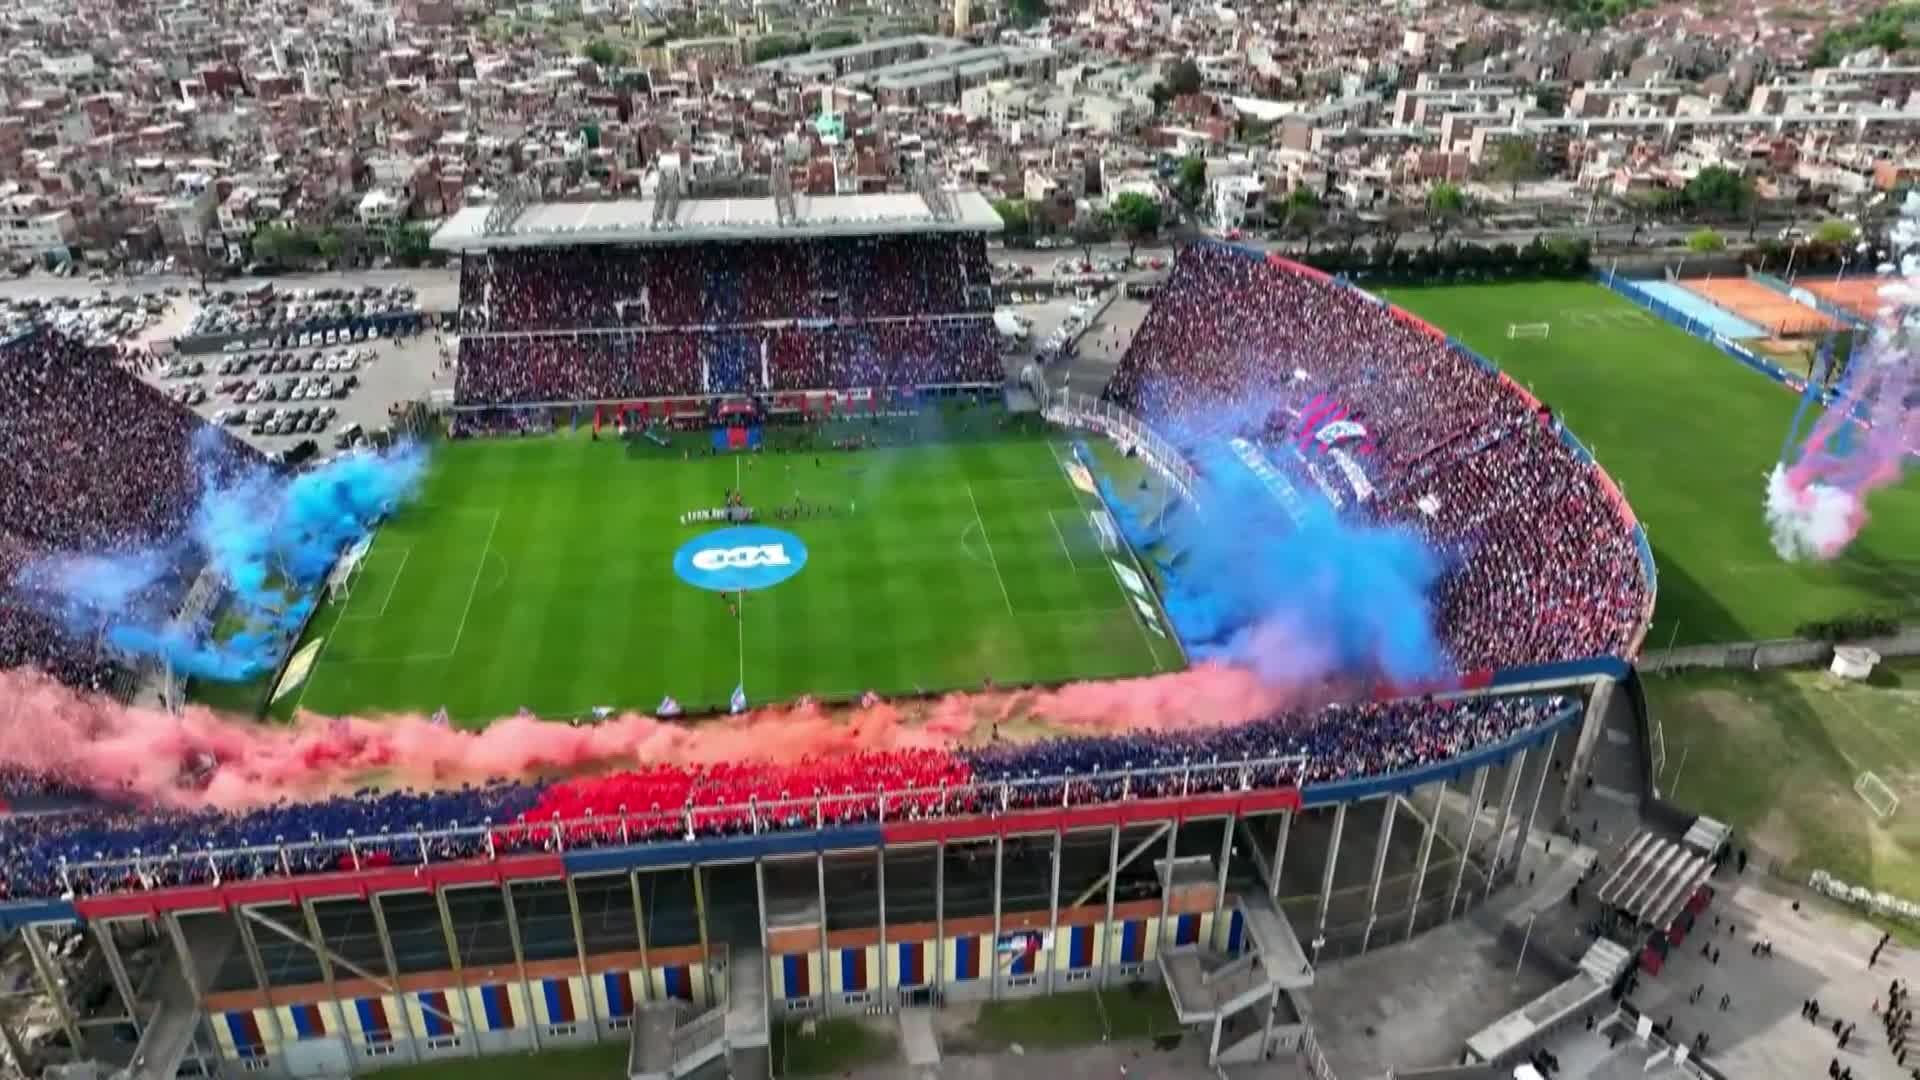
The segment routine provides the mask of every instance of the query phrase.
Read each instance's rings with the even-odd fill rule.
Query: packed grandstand
[[[1089,801],[1280,784],[1314,784],[1399,771],[1493,745],[1565,713],[1567,700],[1535,696],[1438,701],[1422,698],[1283,713],[1228,730],[1074,738],[775,764],[663,766],[548,783],[511,780],[449,792],[382,791],[241,811],[166,811],[81,799],[57,812],[0,818],[7,845],[0,883],[8,897],[75,894],[495,855],[499,852],[796,828],[878,818],[1000,812],[1033,802]],[[1350,288],[1238,249],[1203,243],[1184,250],[1108,390],[1111,400],[1168,427],[1231,408],[1255,389],[1291,400],[1333,396],[1373,433],[1368,466],[1376,496],[1354,511],[1415,525],[1454,557],[1436,607],[1450,653],[1463,669],[1500,669],[1623,653],[1644,628],[1649,596],[1627,512],[1593,465],[1563,446],[1550,417],[1515,386]],[[1004,380],[989,318],[968,285],[986,281],[981,238],[903,237],[872,241],[819,240],[784,245],[683,245],[669,259],[650,251],[500,252],[466,261],[457,402],[472,406]],[[0,452],[16,463],[0,490],[0,576],[47,550],[122,546],[177,531],[193,497],[192,445],[203,423],[112,363],[43,331],[0,350]],[[76,687],[99,687],[115,665],[98,647],[12,605],[0,610],[0,663],[35,666]],[[3,788],[14,801],[75,802],[64,778],[6,775]],[[1276,445],[1298,431],[1297,413],[1256,418],[1257,433]]]

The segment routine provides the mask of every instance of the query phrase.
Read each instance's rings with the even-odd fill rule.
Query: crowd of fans
[[[1238,727],[1185,732],[1060,738],[1020,744],[998,742],[953,752],[927,749],[866,753],[786,764],[665,765],[553,783],[503,781],[446,792],[361,792],[317,802],[289,802],[247,812],[170,812],[149,807],[98,807],[61,813],[0,816],[0,897],[79,895],[272,876],[407,865],[535,851],[962,814],[990,814],[1032,806],[1324,782],[1398,772],[1492,745],[1563,714],[1571,703],[1557,696],[1337,706],[1279,715]],[[1263,766],[1254,763],[1296,755],[1305,759]]]
[[[989,309],[969,286],[986,286],[990,272],[981,233],[688,244],[653,247],[605,247],[504,251],[467,260],[462,269],[463,326],[470,330],[544,330],[620,326],[689,327],[775,320],[895,317]]]
[[[665,248],[503,252],[467,261],[462,270],[463,327],[455,394],[463,406],[628,400],[670,396],[963,383],[999,383],[1004,377],[990,314],[984,240],[976,234],[681,245]],[[586,333],[630,329],[626,334]]]
[[[115,666],[96,644],[17,600],[30,586],[21,571],[48,554],[58,552],[104,553],[148,546],[179,533],[187,521],[207,471],[217,478],[262,461],[259,455],[175,403],[118,363],[113,351],[88,348],[48,329],[0,345],[0,532],[0,596],[12,601],[0,603],[0,668],[32,664],[70,684],[91,690],[107,686]],[[163,577],[161,587],[185,589],[191,567]]]
[[[1213,243],[1185,248],[1108,386],[1107,397],[1175,437],[1230,428],[1278,446],[1307,444],[1306,454],[1319,454],[1313,427],[1332,414],[1360,425],[1365,437],[1351,444],[1374,492],[1359,513],[1417,528],[1438,548],[1454,556],[1437,601],[1450,654],[1463,670],[1508,667],[1621,653],[1644,621],[1647,592],[1627,518],[1606,493],[1597,467],[1574,456],[1533,403],[1443,340],[1389,313],[1357,292],[1253,253]],[[1315,402],[1337,402],[1337,415],[1314,408]],[[1284,449],[1269,456],[1284,464],[1292,455]]]

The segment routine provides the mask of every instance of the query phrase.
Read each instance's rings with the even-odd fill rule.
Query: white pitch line
[[[390,581],[389,588],[378,610],[370,615],[352,615],[343,613],[338,621],[372,621],[383,617],[389,609],[391,599],[397,590],[398,581],[411,553],[411,546],[403,549],[403,556]],[[347,603],[351,604],[351,596]]]
[[[994,552],[971,482],[967,481],[966,486],[981,534],[989,555],[990,564],[994,570],[1009,614],[1015,613],[1009,592],[997,563],[997,557]]]
[[[1047,514],[1062,550],[1069,562],[1076,570],[1080,569],[1065,540],[1064,535],[1057,522],[1054,511],[1049,509]]]
[[[495,509],[486,541],[483,545],[482,554],[477,566],[463,613],[454,642],[447,652],[449,658],[457,654],[478,588],[480,580],[484,573],[487,557],[490,552],[492,538],[495,533],[500,517],[500,509]]]

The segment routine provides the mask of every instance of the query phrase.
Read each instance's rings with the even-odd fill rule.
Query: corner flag
[[[730,713],[736,714],[746,711],[748,707],[748,701],[742,683],[733,691],[730,701]]]

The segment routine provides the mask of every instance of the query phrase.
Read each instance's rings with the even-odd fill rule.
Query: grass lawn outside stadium
[[[1777,458],[1798,400],[1793,393],[1597,284],[1577,281],[1385,290],[1384,297],[1450,333],[1496,363],[1555,410],[1621,487],[1647,532],[1659,571],[1658,604],[1647,647],[1787,637],[1807,621],[1869,610],[1911,620],[1920,616],[1920,482],[1873,494],[1870,525],[1841,557],[1829,563],[1786,563],[1773,550],[1762,511],[1765,477]],[[1549,322],[1548,338],[1508,340],[1509,323]]]
[[[780,451],[791,429],[768,428],[768,449],[758,453],[708,455],[706,435],[681,437],[669,448],[570,431],[547,436],[437,443],[422,491],[380,528],[346,599],[323,607],[305,637],[322,643],[308,680],[273,706],[279,716],[299,707],[328,714],[448,709],[457,724],[475,726],[524,707],[548,718],[584,714],[599,706],[652,710],[669,694],[688,710],[724,709],[738,684],[753,703],[923,691],[1143,675],[1183,665],[1177,645],[1149,631],[1117,579],[1086,513],[1099,502],[1073,488],[1062,465],[1071,435],[998,421],[999,411],[975,410],[972,434],[919,438],[890,449]],[[681,525],[683,512],[716,507],[736,487],[766,525],[795,535],[809,558],[795,577],[736,599],[681,581],[672,562],[683,543],[726,524]],[[829,513],[782,522],[771,511],[795,496]],[[872,423],[862,421],[813,432],[822,443]],[[235,692],[207,686],[202,699],[231,704]],[[946,423],[936,415],[912,422],[925,429]]]

